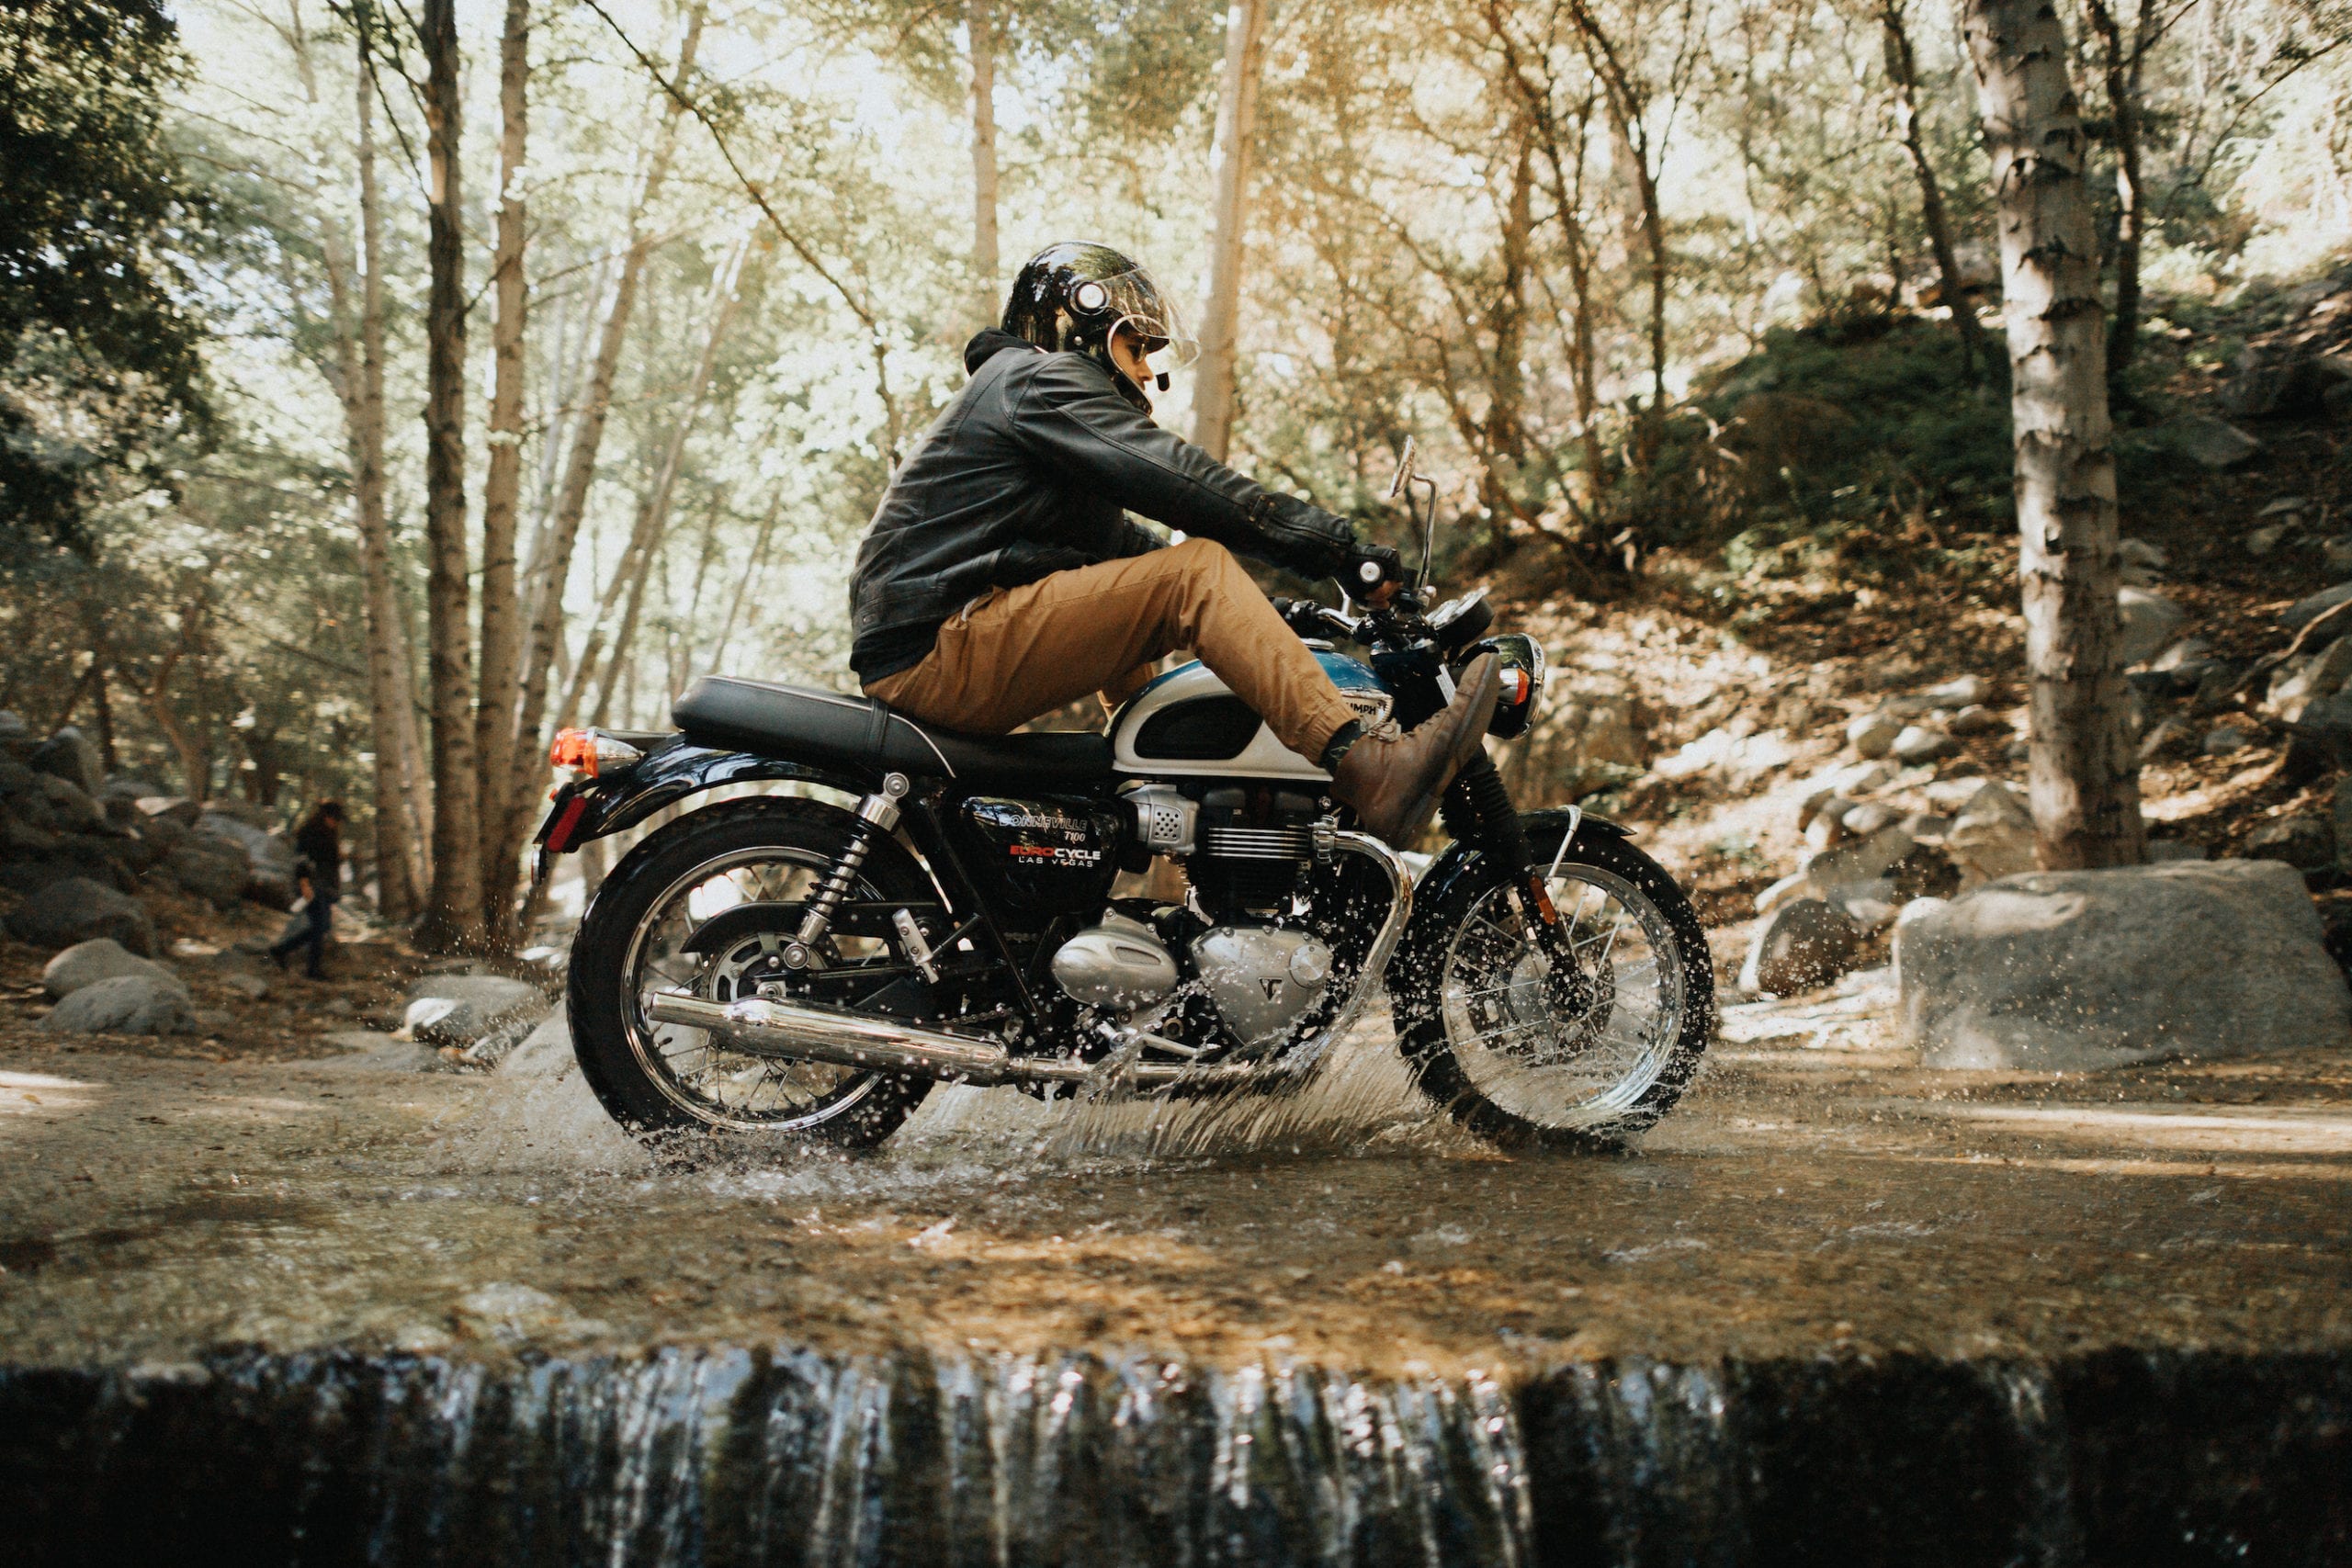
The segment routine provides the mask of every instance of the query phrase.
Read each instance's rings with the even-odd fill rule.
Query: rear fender
[[[687,743],[681,736],[654,750],[623,772],[607,776],[578,779],[559,788],[536,838],[542,868],[557,854],[571,852],[591,840],[620,831],[687,797],[722,786],[763,782],[798,782],[826,786],[855,796],[865,793],[856,782],[843,775],[785,761]]]

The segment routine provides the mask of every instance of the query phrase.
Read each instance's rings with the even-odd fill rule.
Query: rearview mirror
[[[1407,486],[1414,477],[1414,463],[1416,452],[1416,440],[1408,434],[1401,451],[1396,470],[1386,498],[1392,502],[1404,494]]]

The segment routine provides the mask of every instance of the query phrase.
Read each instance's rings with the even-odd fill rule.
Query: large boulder
[[[250,878],[250,860],[241,845],[204,833],[190,833],[166,854],[162,865],[175,883],[187,892],[222,908],[232,908],[243,897]]]
[[[243,894],[257,901],[281,909],[290,905],[295,897],[297,856],[289,842],[248,820],[246,811],[232,813],[216,807],[208,808],[196,824],[198,833],[236,845],[244,854],[248,872]]]
[[[70,783],[85,796],[95,796],[103,785],[105,772],[98,746],[76,727],[67,726],[58,730],[51,739],[33,749],[27,760],[32,768]]]
[[[42,971],[43,987],[52,998],[61,999],[87,986],[125,976],[139,976],[175,981],[176,977],[164,965],[133,953],[111,939],[101,938],[75,944],[52,956]]]
[[[2290,629],[2298,629],[2322,614],[2352,598],[2352,581],[2340,583],[2298,601],[2279,615],[2282,625]]]
[[[412,987],[404,1021],[413,1040],[424,1044],[459,1046],[483,1056],[498,1055],[519,1040],[548,1013],[550,1005],[542,990],[527,982],[495,976],[443,976],[422,978]]]
[[[189,994],[180,982],[169,976],[123,975],[78,988],[60,1002],[37,1026],[44,1032],[163,1034],[195,1032],[198,1025]]]
[[[1758,923],[1740,976],[1741,988],[1750,992],[1785,996],[1827,985],[1847,972],[1864,934],[1859,924],[1843,910],[1819,898],[1799,898],[1779,906]]]
[[[61,830],[80,832],[103,830],[107,825],[104,811],[94,799],[67,779],[52,774],[39,775],[38,787],[55,826]]]
[[[155,934],[144,908],[134,898],[85,878],[69,877],[51,883],[31,895],[8,919],[8,929],[18,939],[38,946],[62,948],[98,938],[109,938],[137,955],[153,956],[155,951]]]
[[[1897,924],[1895,952],[1903,1023],[1928,1067],[2083,1071],[2178,1055],[2211,1056],[2299,1046],[2343,1045],[2352,1034],[2352,993],[2322,944],[2322,923],[2297,872],[2275,861],[2188,862],[2102,871],[2032,874],[2003,879]]]

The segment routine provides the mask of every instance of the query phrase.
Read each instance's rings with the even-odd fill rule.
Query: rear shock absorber
[[[856,812],[852,840],[824,879],[808,898],[801,924],[783,955],[787,968],[799,969],[815,966],[815,949],[823,939],[869,854],[876,837],[886,835],[895,829],[899,814],[899,801],[910,792],[910,780],[895,772],[885,778],[881,793],[862,798]]]
[[[1494,760],[1481,752],[1464,765],[1442,798],[1441,813],[1447,830],[1457,841],[1473,845],[1496,859],[1504,868],[1532,923],[1546,931],[1556,928],[1559,919],[1547,892],[1544,874],[1532,864],[1533,858],[1522,824]]]

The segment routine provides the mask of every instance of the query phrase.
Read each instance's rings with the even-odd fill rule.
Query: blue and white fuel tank
[[[1251,709],[1203,664],[1194,660],[1160,675],[1118,709],[1109,724],[1116,772],[1132,776],[1256,778],[1322,782],[1330,776],[1322,767],[1283,746]],[[1314,650],[1324,670],[1367,728],[1387,717],[1393,702],[1368,666],[1327,649]]]

